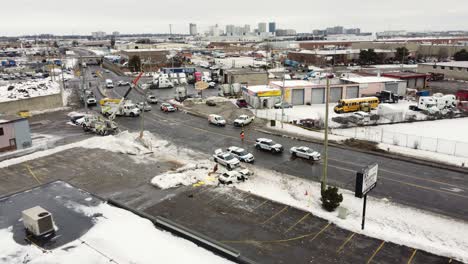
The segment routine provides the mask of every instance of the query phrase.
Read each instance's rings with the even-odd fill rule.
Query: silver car
[[[317,161],[321,159],[321,154],[318,152],[308,147],[302,146],[298,147],[292,147],[290,150],[290,154],[291,152],[292,156]]]

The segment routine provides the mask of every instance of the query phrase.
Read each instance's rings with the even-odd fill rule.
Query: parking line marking
[[[338,249],[336,252],[339,253],[343,250],[345,246],[353,237],[356,233],[353,232],[345,241]]]
[[[234,201],[230,206],[232,207],[233,206],[238,203],[242,202],[243,201],[248,197],[251,196],[251,193],[248,193],[246,196],[242,197],[242,199]]]
[[[261,203],[261,204],[254,208],[254,210],[258,209],[259,208],[263,205],[269,201],[270,200],[265,200],[265,201]]]
[[[380,245],[375,251],[369,259],[368,258],[367,264],[371,263],[372,259],[374,258],[384,245],[385,243],[385,241],[382,241],[382,243]]]
[[[212,188],[207,187],[206,188],[201,190],[201,191],[196,192],[194,195],[199,195],[210,190]]]
[[[407,263],[408,264],[410,264],[412,261],[415,255],[418,250],[416,249],[415,248]]]
[[[290,227],[283,233],[286,233],[291,230],[297,225],[304,220],[310,215],[310,213],[306,213],[303,217]]]
[[[216,196],[212,199],[205,204],[210,204],[210,203],[223,195],[225,194],[223,193],[220,194]]]
[[[261,223],[262,225],[266,223],[275,217],[280,214],[288,208],[287,204],[283,209],[276,213],[272,216],[266,220],[262,223]]]
[[[37,182],[39,184],[41,184],[41,182],[32,170],[30,166],[26,164],[25,166],[29,172]]]
[[[272,240],[266,241],[246,240],[228,241],[230,240],[220,241],[222,243],[232,243],[236,244],[243,243],[247,244],[252,243],[280,243],[293,241],[298,240],[314,235],[314,237],[309,241],[312,241],[327,229],[331,224],[330,222],[322,228],[319,232],[315,233],[311,233],[295,237],[286,239]]]

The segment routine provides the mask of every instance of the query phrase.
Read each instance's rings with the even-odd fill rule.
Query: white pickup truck
[[[100,108],[103,115],[108,116],[112,115],[115,112],[117,116],[127,116],[134,117],[139,116],[141,112],[140,110],[135,104],[131,103],[127,103],[122,106],[119,109],[119,105],[115,103],[109,102]]]
[[[242,127],[247,125],[251,123],[254,119],[254,117],[252,116],[245,115],[241,115],[236,119],[234,121],[234,126]]]

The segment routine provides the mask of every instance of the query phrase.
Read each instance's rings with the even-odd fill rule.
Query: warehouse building
[[[284,91],[284,101],[294,105],[319,104],[325,103],[325,94],[326,84],[324,80],[322,83],[311,82],[302,80],[289,80],[285,81],[272,81],[270,85]],[[330,102],[335,103],[344,98],[357,98],[360,94],[359,85],[355,84],[344,84],[338,79],[332,79],[330,86]]]
[[[406,88],[417,89],[423,89],[426,87],[427,83],[427,79],[428,75],[427,74],[423,74],[410,72],[393,72],[389,73],[383,73],[382,76],[397,79],[402,80],[406,82]]]
[[[0,116],[0,152],[11,151],[28,148],[32,145],[32,141],[30,131],[29,123],[27,119],[22,117],[14,116]]]
[[[468,81],[468,61],[453,61],[449,62],[431,63],[426,63],[418,64],[417,72],[427,74],[432,73],[439,73],[444,74],[445,78],[459,80],[463,80]]]
[[[132,56],[137,56],[144,62],[155,64],[162,63],[166,62],[168,60],[167,57],[169,55],[169,51],[164,49],[131,49],[127,50],[122,50],[121,53],[122,58],[129,60]]]
[[[406,93],[407,83],[405,80],[401,80],[392,78],[375,76],[361,76],[357,77],[349,77],[341,78],[342,81],[347,84],[356,85],[359,87],[359,97],[374,96],[378,93],[384,90],[392,92],[401,96],[404,96]]]

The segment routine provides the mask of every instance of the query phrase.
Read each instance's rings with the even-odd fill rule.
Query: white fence
[[[387,131],[382,128],[368,127],[353,127],[355,128],[341,129],[336,129],[332,130],[332,134],[366,140],[398,146],[429,151],[446,154],[463,157],[468,157],[468,142],[463,142],[437,138],[433,138],[395,132],[391,131]]]
[[[294,120],[299,120],[303,118],[301,118],[292,116],[284,114],[284,118],[282,118],[281,113],[282,112],[274,111],[255,111],[256,113],[255,112],[256,117],[265,119],[270,120],[282,121],[286,123],[292,122]]]

